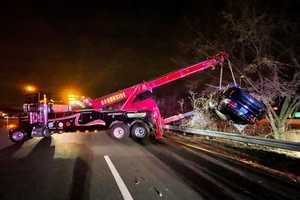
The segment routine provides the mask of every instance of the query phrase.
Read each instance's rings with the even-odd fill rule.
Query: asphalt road
[[[0,133],[0,200],[7,200],[37,199],[42,200],[53,199],[93,199],[104,200],[135,199],[139,200],[156,199],[185,200],[208,199],[300,199],[300,186],[246,166],[220,157],[214,157],[203,152],[190,152],[175,144],[157,144],[151,143],[143,145],[133,141],[129,138],[120,142],[109,137],[105,131],[95,132],[67,133],[53,136],[49,138],[36,138],[29,140],[22,144],[13,144],[8,141],[3,129]]]

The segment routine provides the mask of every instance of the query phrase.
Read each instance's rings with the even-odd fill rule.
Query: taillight
[[[67,128],[68,127],[72,125],[71,124],[68,120],[66,123]]]
[[[228,104],[229,107],[233,109],[237,107],[237,103],[233,101],[230,100]]]

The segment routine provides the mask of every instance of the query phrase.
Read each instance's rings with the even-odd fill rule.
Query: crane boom
[[[126,102],[128,103],[130,99],[139,94],[143,93],[147,91],[151,91],[155,88],[162,86],[169,83],[196,73],[215,66],[224,62],[224,60],[228,58],[228,56],[225,52],[221,52],[211,58],[191,66],[186,67],[182,69],[172,72],[153,80],[146,82],[140,83],[130,87],[102,97],[95,99],[91,101],[93,108],[98,109],[102,109],[113,104],[126,100],[122,106],[123,110],[126,106]]]

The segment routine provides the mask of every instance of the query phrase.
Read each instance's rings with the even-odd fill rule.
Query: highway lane
[[[225,159],[209,155],[202,152],[191,152],[184,149],[180,146],[172,143],[164,144],[151,143],[144,145],[134,142],[129,138],[123,141],[116,141],[109,137],[105,131],[93,132],[67,133],[53,136],[49,138],[34,138],[20,145],[11,144],[2,130],[0,137],[0,199],[102,199],[109,199],[113,200],[124,199],[116,179],[113,175],[111,169],[104,156],[108,156],[124,183],[132,199],[238,199],[300,199],[299,193],[300,189],[299,185],[287,182],[278,178]]]
[[[0,199],[117,199],[122,199],[117,185],[104,158],[105,155],[108,155],[119,172],[134,199],[199,199],[199,194],[179,179],[171,169],[164,165],[161,161],[151,154],[142,146],[134,142],[130,139],[120,142],[112,139],[104,132],[95,133],[90,131],[89,133],[70,133],[52,136],[51,138],[37,139],[33,139],[26,142],[22,145],[13,145],[0,150],[0,162],[1,166],[0,173],[1,178]]]

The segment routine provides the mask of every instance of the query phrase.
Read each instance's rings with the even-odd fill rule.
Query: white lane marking
[[[105,154],[104,158],[107,163],[108,166],[118,186],[124,200],[133,200],[133,199],[128,189],[118,172],[114,165],[107,154],[106,156]]]

